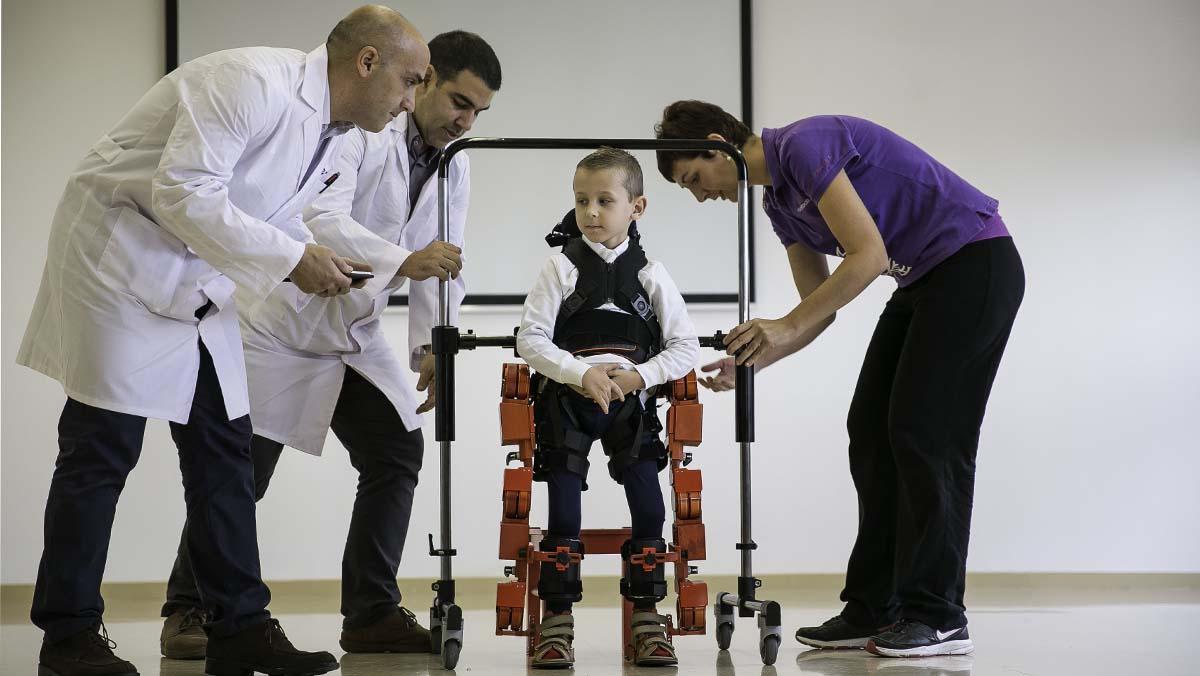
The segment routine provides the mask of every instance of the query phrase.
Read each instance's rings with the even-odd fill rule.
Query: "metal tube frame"
[[[437,166],[439,239],[449,241],[448,169],[453,156],[465,150],[490,148],[511,150],[594,149],[604,146],[628,150],[718,151],[727,154],[735,163],[738,182],[738,320],[743,323],[749,320],[750,234],[750,202],[747,164],[740,150],[728,142],[709,140],[678,140],[611,138],[607,139],[505,138],[469,137],[450,142],[441,153]],[[435,410],[435,435],[440,447],[440,549],[434,549],[430,538],[430,553],[441,558],[441,579],[433,586],[438,593],[434,609],[455,610],[451,558],[454,554],[451,537],[451,445],[454,440],[454,357],[460,348],[460,335],[457,328],[449,324],[450,304],[448,282],[439,283],[439,326],[434,329],[435,381],[437,406]],[[741,541],[736,545],[742,554],[738,595],[723,594],[718,598],[735,599],[741,616],[752,616],[768,603],[755,600],[754,591],[761,583],[753,577],[752,554],[756,546],[752,541],[750,445],[754,440],[753,367],[739,365],[736,369],[735,400],[736,438],[740,448]],[[456,634],[461,645],[461,625]],[[727,605],[718,600],[717,609]]]

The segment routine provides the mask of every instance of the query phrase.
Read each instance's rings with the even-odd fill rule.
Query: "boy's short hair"
[[[499,91],[501,87],[501,68],[498,58],[490,45],[477,34],[460,30],[454,30],[437,35],[428,42],[430,53],[430,63],[434,66],[440,83],[454,80],[462,70],[468,70],[480,78],[490,90]]]
[[[605,146],[600,148],[583,158],[577,165],[576,170],[585,169],[590,171],[607,170],[620,170],[623,179],[622,183],[631,200],[643,196],[643,176],[640,164],[634,156],[623,150]]]
[[[697,100],[679,100],[664,108],[662,121],[655,125],[655,134],[657,139],[705,139],[709,134],[717,133],[736,148],[742,148],[752,134],[750,128],[717,105]],[[707,151],[670,151],[660,150],[656,152],[658,170],[669,181],[673,181],[672,174],[676,162],[702,156]]]

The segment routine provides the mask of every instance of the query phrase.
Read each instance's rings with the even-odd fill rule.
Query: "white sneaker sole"
[[[836,641],[823,641],[812,639],[797,637],[798,642],[814,648],[827,649],[864,649],[869,641],[869,637]]]
[[[973,643],[969,638],[964,640],[953,640],[930,645],[907,649],[891,649],[877,646],[873,641],[866,646],[866,650],[873,654],[885,657],[924,657],[944,655],[962,655],[972,653],[974,648]]]

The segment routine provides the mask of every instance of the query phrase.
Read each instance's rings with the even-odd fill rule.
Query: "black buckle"
[[[652,306],[649,301],[640,293],[631,299],[631,306],[638,314],[642,319],[648,321],[654,314]]]

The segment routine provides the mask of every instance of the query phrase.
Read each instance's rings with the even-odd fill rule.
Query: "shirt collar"
[[[324,99],[324,104],[320,119],[322,132],[322,137],[333,136],[338,136],[346,133],[355,127],[353,123],[345,121],[333,122],[330,121],[330,95],[327,89]]]
[[[322,137],[336,136],[346,133],[354,127],[352,123],[344,121],[331,123],[331,94],[327,76],[328,60],[327,51],[323,43],[307,55],[304,87],[313,94],[320,97],[321,103],[319,107],[314,105],[317,111]]]
[[[616,248],[610,249],[602,243],[598,243],[591,240],[585,234],[582,237],[585,243],[598,255],[607,263],[611,263],[628,249],[629,241],[628,237],[619,245]]]
[[[414,117],[410,114],[406,132],[406,145],[408,149],[410,160],[418,159],[431,158],[438,154],[438,149],[425,143]]]

